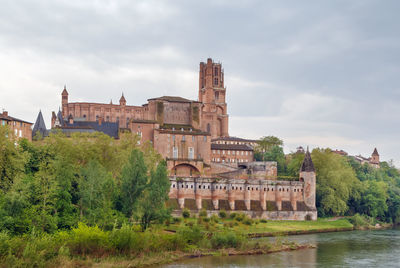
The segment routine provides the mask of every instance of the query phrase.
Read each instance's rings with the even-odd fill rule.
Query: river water
[[[187,267],[191,268],[210,267],[238,268],[241,267],[364,267],[400,267],[400,229],[391,229],[389,230],[357,231],[330,233],[315,234],[294,236],[287,237],[288,240],[292,240],[302,243],[310,243],[318,246],[314,249],[308,249],[286,252],[282,252],[264,255],[242,256],[212,257],[206,257],[183,260],[177,263],[161,266],[159,267],[168,268],[180,268]]]

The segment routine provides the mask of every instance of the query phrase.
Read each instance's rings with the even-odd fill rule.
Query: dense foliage
[[[21,234],[34,232],[53,233],[58,230],[67,230],[77,227],[79,222],[109,230],[125,223],[140,222],[143,230],[147,228],[152,223],[163,219],[170,214],[164,204],[168,197],[169,182],[165,163],[149,144],[138,145],[137,136],[129,134],[122,134],[120,140],[115,140],[106,135],[100,133],[90,134],[75,134],[68,138],[60,133],[52,134],[46,138],[32,143],[26,140],[21,140],[17,143],[12,137],[8,138],[7,127],[0,127],[0,231],[4,231],[10,234]]]
[[[362,165],[350,156],[342,156],[334,153],[329,149],[325,149],[317,148],[312,151],[312,157],[316,171],[317,177],[316,202],[319,216],[331,216],[354,215],[357,213],[382,220],[387,222],[400,223],[400,171],[390,162],[380,162],[380,168],[374,168],[366,163]],[[268,145],[263,155],[256,154],[256,158],[268,161],[277,161],[278,175],[282,177],[298,177],[301,164],[305,155],[300,152],[292,153],[286,156],[283,151],[282,144],[277,144]],[[278,139],[269,138],[268,140],[273,141]],[[264,142],[265,138],[260,141]]]

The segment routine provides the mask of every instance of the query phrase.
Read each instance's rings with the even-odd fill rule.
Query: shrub
[[[223,232],[219,233],[214,233],[211,239],[211,244],[214,249],[227,248],[237,248],[241,246],[243,242],[243,237],[233,232]]]
[[[183,240],[189,244],[198,244],[199,241],[203,239],[203,234],[200,229],[199,226],[196,225],[190,228],[187,227],[179,229],[177,233],[177,235],[181,237]]]
[[[0,256],[4,256],[7,255],[8,251],[10,247],[10,236],[5,232],[0,232]]]
[[[245,215],[241,213],[237,215],[236,214],[235,220],[240,222],[244,220],[243,219],[245,218]]]
[[[237,215],[237,213],[233,212],[234,213],[230,213],[229,216],[230,219],[235,219],[235,218]]]
[[[194,223],[193,222],[189,222],[185,224],[186,226],[193,227]]]
[[[223,219],[227,217],[227,214],[225,210],[220,210],[219,213],[219,217]]]
[[[173,218],[173,223],[178,223],[182,222],[182,218],[176,217],[178,218]]]
[[[71,238],[69,245],[73,252],[80,254],[100,254],[104,252],[107,248],[108,236],[107,234],[96,226],[92,227],[87,226],[83,223],[79,223],[78,228],[72,229]]]
[[[247,217],[243,220],[243,224],[250,225],[254,224],[253,223],[253,220]]]
[[[207,223],[210,222],[210,218],[203,218],[203,221]]]
[[[207,211],[204,209],[202,209],[199,213],[199,217],[207,217]]]
[[[358,212],[357,214],[356,214],[350,218],[349,217],[349,222],[353,224],[354,228],[356,228],[365,227],[369,225],[369,223],[367,219],[359,214]]]
[[[211,217],[211,221],[217,223],[219,222],[219,219],[217,215],[212,215]]]
[[[115,250],[119,252],[127,252],[133,250],[139,251],[142,249],[143,245],[140,241],[141,236],[137,232],[133,231],[131,227],[127,225],[123,225],[120,229],[115,229],[110,233],[109,238],[112,245]]]
[[[265,219],[260,219],[260,222],[263,223],[267,223],[267,220]]]
[[[182,213],[183,218],[189,218],[190,217],[190,213],[188,209],[184,209]]]

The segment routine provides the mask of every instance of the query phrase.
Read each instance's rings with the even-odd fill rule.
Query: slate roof
[[[300,170],[302,172],[315,172],[314,164],[313,163],[311,157],[311,155],[308,148]]]
[[[98,122],[94,121],[74,121],[73,124],[69,124],[68,122],[64,122],[64,126],[62,127],[61,128],[63,132],[92,132],[96,131],[103,132],[103,133],[115,138],[118,138],[119,129],[119,125],[118,122],[102,122],[101,125]]]
[[[38,131],[40,133],[42,137],[46,137],[48,135],[48,131],[45,124],[41,111],[40,110],[38,115],[32,131],[32,138],[34,138]]]
[[[0,114],[0,119],[6,120],[9,121],[14,121],[21,122],[29,124],[33,124],[30,122],[29,122],[16,118],[12,117],[7,115],[7,116],[3,114]]]
[[[246,144],[218,144],[212,143],[211,145],[211,149],[214,150],[229,150],[246,151],[253,151],[253,148],[250,146]]]

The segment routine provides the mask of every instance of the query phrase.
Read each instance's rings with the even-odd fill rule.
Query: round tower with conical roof
[[[310,208],[315,209],[316,207],[316,203],[315,205],[316,199],[316,175],[314,165],[312,161],[310,151],[309,153],[308,147],[303,161],[303,162],[300,169],[300,181],[304,182],[304,186],[303,195],[305,204]]]

